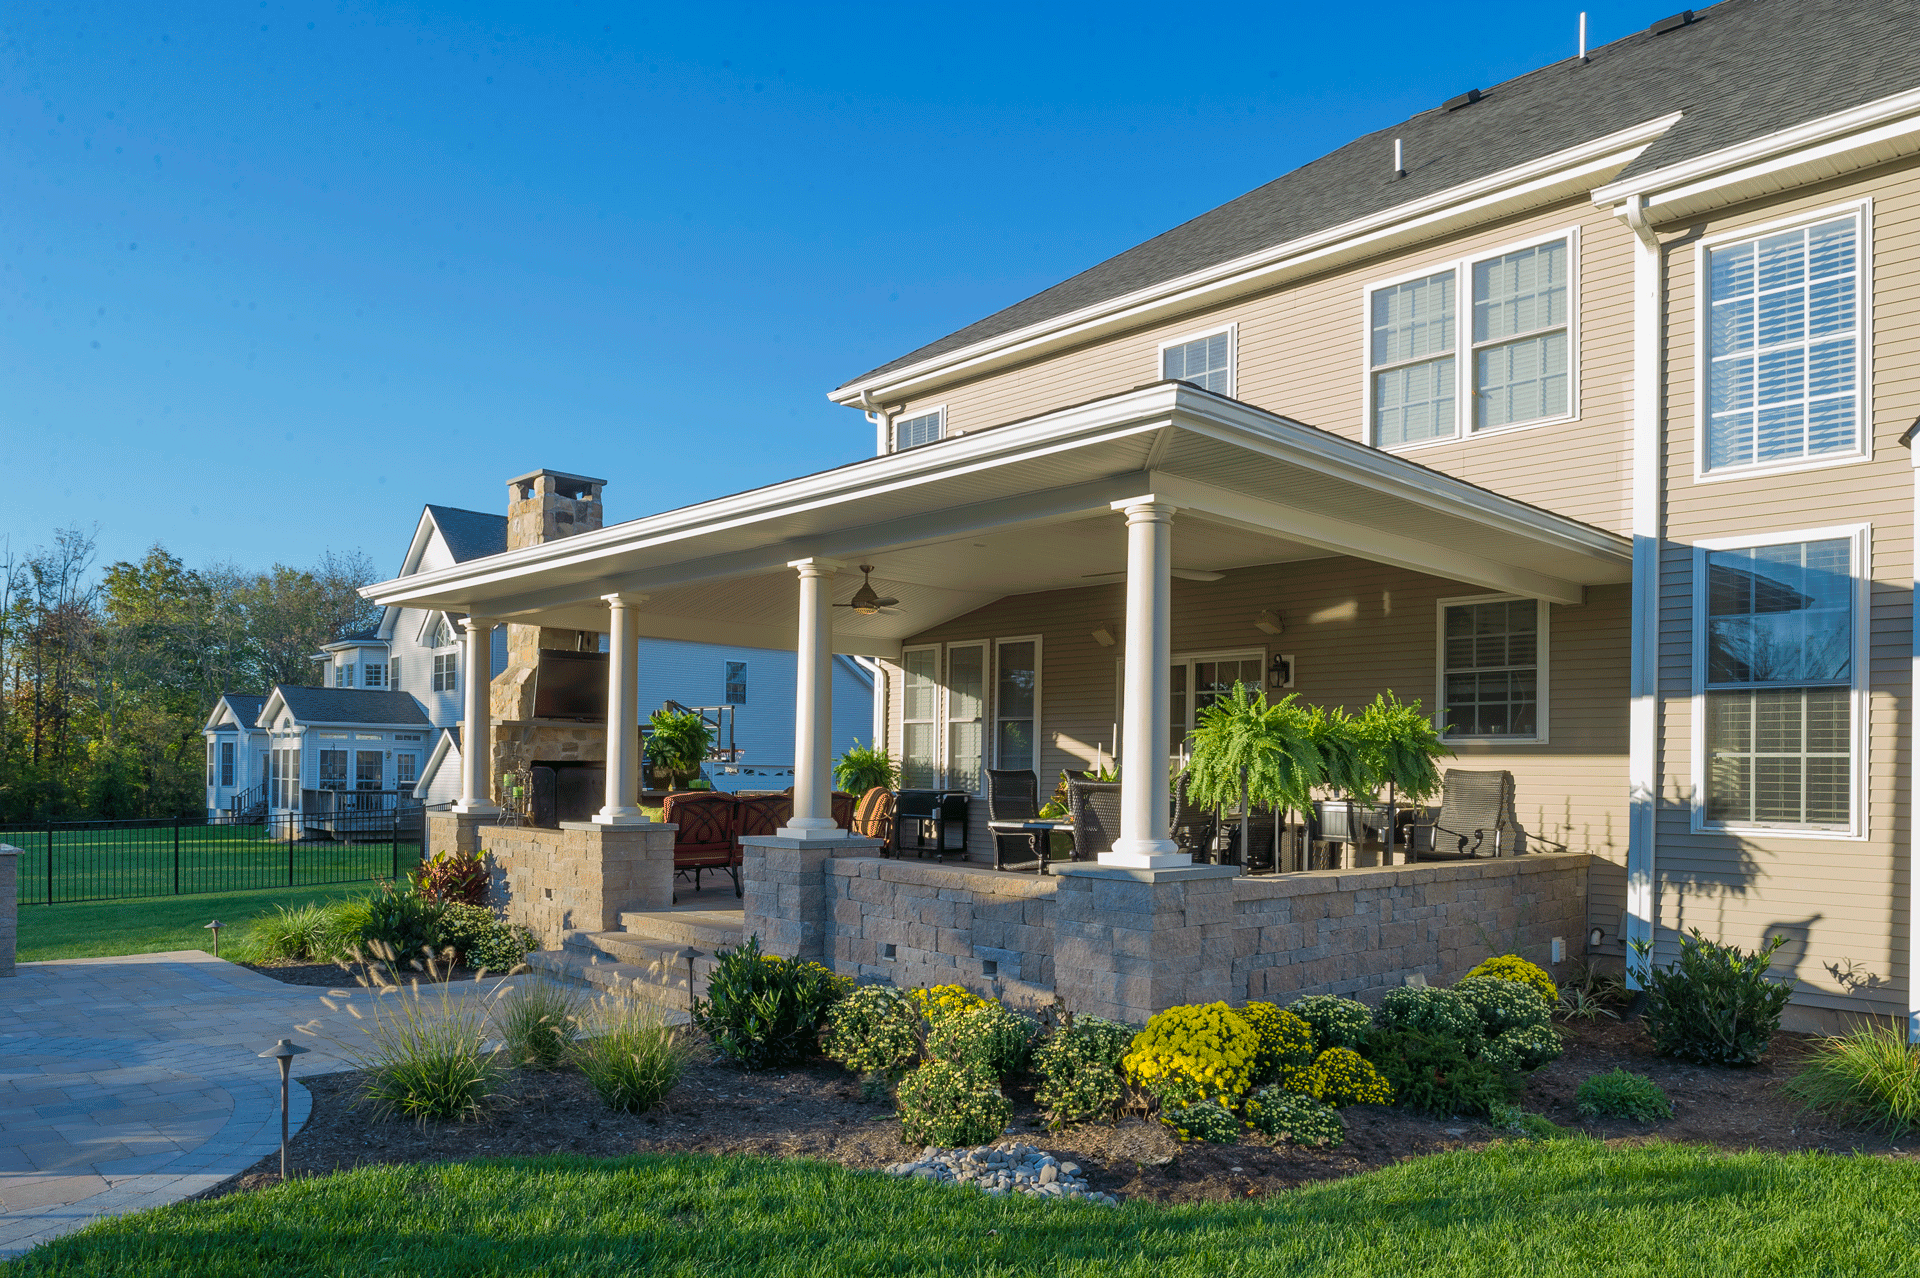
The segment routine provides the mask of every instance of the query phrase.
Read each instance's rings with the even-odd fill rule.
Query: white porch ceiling
[[[645,636],[793,648],[798,591],[789,560],[821,556],[845,562],[834,597],[844,603],[861,583],[856,564],[872,563],[875,590],[901,599],[899,610],[867,618],[839,609],[834,646],[841,652],[896,656],[901,640],[1009,594],[1088,586],[1088,576],[1125,570],[1124,520],[1109,503],[1148,494],[1175,506],[1174,565],[1212,571],[1348,553],[1496,589],[1577,603],[1585,586],[1631,579],[1626,539],[1508,499],[1353,442],[1178,383],[1161,383],[1109,399],[555,542],[379,584],[366,592],[379,603],[429,607],[572,629],[605,629],[604,593],[646,594],[636,619]]]

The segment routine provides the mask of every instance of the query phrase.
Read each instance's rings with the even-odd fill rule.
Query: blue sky
[[[98,525],[102,559],[132,557],[157,540],[189,561],[310,562],[324,549],[363,549],[391,572],[423,502],[503,510],[506,477],[541,465],[606,477],[609,518],[625,519],[857,459],[872,450],[871,428],[823,397],[829,388],[1254,187],[1363,132],[1574,52],[1578,8],[1527,3],[1118,5],[385,5],[244,0],[229,4],[32,4],[0,12],[0,447],[9,481],[0,534],[21,550],[63,524]],[[1655,4],[1589,4],[1593,44],[1617,38],[1666,12]]]

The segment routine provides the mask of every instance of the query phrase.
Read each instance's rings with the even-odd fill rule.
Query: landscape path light
[[[278,1060],[281,1084],[280,1095],[282,1119],[281,1156],[281,1176],[283,1183],[288,1176],[289,1115],[288,1108],[291,1061],[295,1056],[309,1052],[309,1048],[297,1045],[283,1038],[272,1048],[258,1054],[260,1058]]]
[[[694,999],[694,964],[696,959],[703,956],[704,952],[689,945],[676,952],[674,957],[686,961],[688,973],[688,1011],[691,1022]]]
[[[219,955],[219,938],[220,930],[225,926],[216,918],[205,925],[206,930],[211,930],[213,934],[213,954],[217,959]]]

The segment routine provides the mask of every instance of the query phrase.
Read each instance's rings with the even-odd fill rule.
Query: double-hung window
[[[1696,679],[1700,694],[1696,709],[1696,827],[1701,828],[1769,827],[1823,833],[1852,833],[1857,829],[1859,618],[1866,552],[1865,529],[1840,529],[1783,540],[1757,539],[1748,544],[1713,541],[1696,548]]]
[[[1859,245],[1862,214],[1856,211],[1807,225],[1712,246],[1705,250],[1705,395],[1707,407],[1702,469],[1709,473],[1859,454],[1862,440],[1863,258]]]
[[[737,705],[746,705],[748,700],[747,661],[724,661],[724,700],[726,704]]]
[[[894,450],[898,451],[937,441],[944,436],[945,408],[939,407],[896,421],[894,425]]]
[[[1235,392],[1235,365],[1237,330],[1233,325],[1219,331],[1161,345],[1161,377],[1168,379],[1185,380],[1222,395],[1232,396]]]
[[[994,704],[995,734],[995,766],[1001,769],[1038,770],[1037,750],[1040,641],[1036,638],[1002,639],[996,642],[996,680]]]
[[[457,692],[457,653],[434,654],[433,661],[432,692]]]
[[[975,794],[983,792],[986,767],[1038,771],[1041,713],[1040,636],[952,643],[907,649],[902,655],[900,689],[902,709],[901,763],[903,788],[937,788]]]
[[[1465,261],[1417,277],[1371,288],[1367,300],[1370,429],[1375,446],[1389,448],[1461,436],[1463,432],[1474,433],[1564,418],[1572,414],[1575,304],[1572,276],[1575,236],[1571,234]],[[1462,281],[1466,281],[1471,311],[1464,329],[1460,321]]]
[[[912,789],[931,789],[938,784],[939,755],[937,738],[940,700],[939,672],[940,650],[937,646],[904,650],[902,657],[903,732],[902,737],[902,787]]]
[[[220,786],[231,787],[235,784],[235,756],[236,742],[221,742],[220,753]]]
[[[972,794],[981,792],[983,777],[987,647],[984,642],[947,645],[945,686],[947,737],[946,788]]]
[[[1440,727],[1447,740],[1546,741],[1545,657],[1549,604],[1534,599],[1491,596],[1439,601],[1439,647],[1442,717]]]
[[[374,663],[366,663],[363,668],[364,686],[368,688],[382,688],[385,684],[386,668],[384,664]]]
[[[210,740],[207,744],[207,786],[212,787],[215,783],[215,743]]]
[[[345,663],[334,666],[334,687],[345,688],[354,686],[354,665],[350,663]]]

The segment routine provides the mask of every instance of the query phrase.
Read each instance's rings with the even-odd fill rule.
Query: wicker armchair
[[[1047,832],[994,830],[993,823],[1029,821],[1037,817],[1040,805],[1037,774],[1030,770],[990,770],[986,770],[989,826],[994,848],[996,869],[1027,868],[1043,869],[1049,859],[1051,834]]]
[[[839,829],[851,832],[858,798],[852,794],[835,790],[830,795],[830,815]]]
[[[791,791],[756,795],[740,799],[736,841],[740,837],[771,837],[791,819],[793,802]]]
[[[1409,860],[1458,859],[1513,856],[1525,853],[1526,832],[1518,823],[1515,808],[1515,786],[1511,772],[1447,769],[1442,776],[1442,805],[1429,821],[1416,820],[1406,828]]]
[[[1096,782],[1069,778],[1069,809],[1073,822],[1073,860],[1093,861],[1102,853],[1110,850],[1121,829],[1121,784],[1117,782]]]
[[[1215,826],[1214,813],[1191,803],[1188,797],[1188,777],[1183,774],[1178,778],[1175,789],[1171,822],[1172,837],[1180,847],[1197,861],[1209,859],[1213,853]]]

